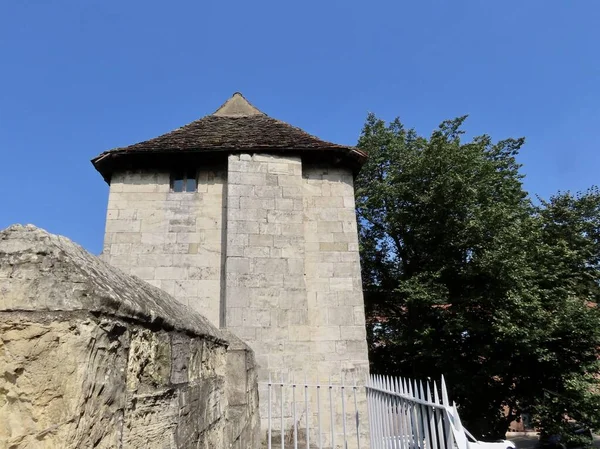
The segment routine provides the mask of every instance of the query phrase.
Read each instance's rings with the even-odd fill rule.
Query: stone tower
[[[93,159],[93,164],[110,186],[103,256],[109,263],[164,290],[210,319],[215,325],[227,328],[248,343],[255,351],[261,380],[266,380],[269,372],[277,376],[295,373],[313,379],[339,378],[340,373],[352,373],[362,379],[368,370],[368,363],[353,186],[353,176],[367,158],[359,149],[323,141],[301,130],[266,115],[253,106],[237,92],[214,113],[161,136],[126,147],[110,150]]]

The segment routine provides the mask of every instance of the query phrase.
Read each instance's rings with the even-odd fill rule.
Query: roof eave
[[[167,149],[158,151],[136,150],[130,150],[119,148],[107,151],[92,159],[91,162],[96,170],[100,173],[105,181],[110,184],[111,177],[116,167],[117,160],[125,158],[155,158],[168,155],[175,156],[195,156],[199,158],[214,156],[218,154],[227,153],[244,153],[242,152],[255,153],[259,152],[266,153],[277,153],[286,152],[300,154],[314,154],[320,152],[337,153],[341,156],[340,160],[346,160],[354,171],[358,172],[369,156],[359,148],[333,145],[331,147],[308,149],[280,148],[238,148],[188,149],[187,150],[175,149]]]

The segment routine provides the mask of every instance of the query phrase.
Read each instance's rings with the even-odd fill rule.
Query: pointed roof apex
[[[239,92],[235,92],[219,109],[212,114],[213,116],[222,117],[243,117],[259,115],[266,115],[247,101],[248,100]]]

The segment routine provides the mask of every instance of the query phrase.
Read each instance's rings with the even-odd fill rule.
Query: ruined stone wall
[[[223,256],[222,249],[224,204],[226,179],[226,167],[216,165],[198,170],[198,192],[170,192],[170,174],[166,172],[141,171],[115,173],[111,179],[103,254],[104,260],[130,274],[135,275],[174,296],[182,303],[188,305],[205,316],[217,327],[221,324],[220,309]]]
[[[256,411],[258,410],[259,398],[257,386],[258,376],[254,354],[250,347],[234,335],[227,331],[223,331],[229,342],[227,357],[227,370],[226,383],[227,387],[229,435],[228,440],[232,449],[260,448],[262,442],[260,434],[260,416]]]
[[[169,448],[258,447],[258,421],[256,377],[252,354],[242,343],[234,338],[231,353],[227,351],[229,339],[205,319],[162,291],[107,265],[68,240],[32,227],[14,226],[0,233],[0,431],[0,447],[13,448]],[[244,355],[246,370],[239,372],[239,353]]]

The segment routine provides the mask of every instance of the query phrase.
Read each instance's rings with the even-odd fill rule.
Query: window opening
[[[196,192],[197,188],[196,172],[192,170],[190,171],[178,171],[173,173],[171,177],[171,190],[174,192]]]

